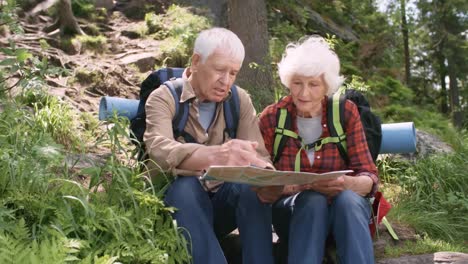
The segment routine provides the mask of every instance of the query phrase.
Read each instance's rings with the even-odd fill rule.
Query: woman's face
[[[289,88],[293,101],[297,108],[298,115],[304,117],[314,117],[320,115],[322,110],[321,107],[321,102],[327,92],[327,88],[322,75],[314,77],[311,77],[299,75],[294,75],[291,80]]]

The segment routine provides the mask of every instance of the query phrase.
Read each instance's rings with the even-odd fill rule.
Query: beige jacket
[[[223,135],[225,128],[225,122],[222,102],[217,105],[214,119],[206,134],[198,119],[199,112],[198,107],[198,100],[188,80],[184,78],[183,90],[180,100],[182,102],[193,99],[189,106],[189,117],[185,129],[185,131],[194,137],[200,144],[192,143],[185,143],[183,138],[174,139],[172,127],[172,120],[175,114],[175,103],[172,94],[165,85],[155,90],[148,98],[146,105],[146,130],[144,136],[144,142],[151,161],[148,164],[151,176],[157,175],[160,171],[165,172],[169,172],[173,175],[183,175],[187,176],[196,175],[201,175],[203,171],[191,171],[178,169],[179,164],[192,154],[196,150],[204,145],[220,145],[229,140],[227,133]],[[237,133],[237,138],[246,140],[255,141],[259,143],[257,150],[259,156],[267,162],[271,163],[268,153],[264,146],[264,142],[258,126],[259,121],[249,95],[244,89],[238,88],[239,99],[240,103],[240,115]]]

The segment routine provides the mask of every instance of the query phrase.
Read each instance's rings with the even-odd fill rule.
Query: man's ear
[[[198,69],[201,63],[201,56],[199,55],[200,54],[194,53],[191,58],[191,72],[197,72]]]

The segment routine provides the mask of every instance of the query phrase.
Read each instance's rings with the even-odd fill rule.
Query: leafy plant
[[[452,241],[463,241],[468,236],[468,227],[466,219],[468,212],[468,197],[466,194],[468,179],[467,173],[468,167],[466,161],[468,157],[468,151],[465,144],[462,150],[456,153],[431,157],[423,159],[408,167],[395,175],[399,185],[403,187],[407,192],[402,196],[400,201],[392,211],[391,215],[401,221],[412,225],[422,232],[426,233],[432,238],[437,238]]]
[[[180,67],[186,65],[190,57],[194,42],[199,32],[210,27],[212,22],[205,17],[193,14],[186,8],[175,5],[171,5],[167,10],[166,14],[162,15],[146,14],[145,18],[146,24],[150,33],[154,33],[153,37],[157,39],[165,38],[161,44],[161,51],[164,57],[163,62],[169,65]]]

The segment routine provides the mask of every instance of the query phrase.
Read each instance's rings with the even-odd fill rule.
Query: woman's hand
[[[330,198],[334,197],[344,190],[351,190],[358,194],[362,196],[366,196],[370,192],[372,188],[373,182],[371,178],[367,176],[351,176],[343,175],[335,179],[327,180],[320,180],[310,184],[303,185],[303,189],[313,190],[321,193],[325,195]]]
[[[330,198],[334,197],[335,196],[341,192],[346,189],[345,186],[345,177],[347,177],[343,175],[335,179],[329,179],[316,181],[311,184],[307,184],[304,189],[313,190],[319,192]]]
[[[252,190],[256,192],[258,197],[262,203],[273,203],[279,199],[282,194],[283,188],[283,186],[266,186],[264,187],[252,187]]]

